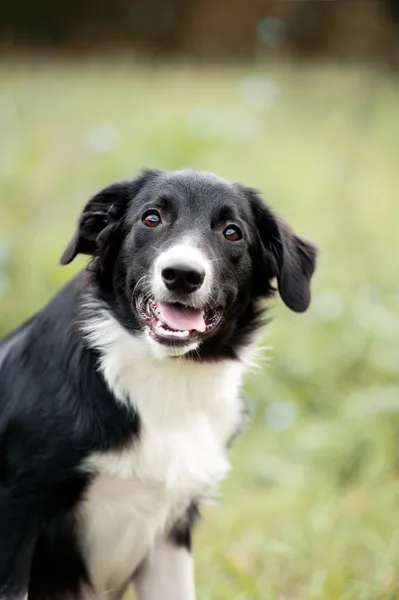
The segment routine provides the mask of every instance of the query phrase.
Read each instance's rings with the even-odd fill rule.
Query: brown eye
[[[223,231],[223,235],[227,241],[237,241],[241,239],[242,239],[242,232],[238,226],[234,225],[230,225]]]
[[[149,211],[144,214],[142,218],[142,222],[148,227],[152,228],[156,227],[162,223],[161,218],[158,212],[156,211]]]

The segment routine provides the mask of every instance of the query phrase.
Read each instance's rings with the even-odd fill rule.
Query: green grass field
[[[84,262],[63,269],[57,264],[84,201],[107,182],[132,175],[143,166],[173,168],[192,165],[258,187],[274,207],[301,233],[317,243],[321,251],[311,309],[304,315],[293,315],[277,301],[270,307],[274,319],[265,332],[265,352],[257,370],[248,377],[246,389],[254,423],[231,451],[233,470],[220,492],[220,503],[204,510],[204,519],[196,534],[198,600],[393,600],[399,597],[399,208],[399,83],[382,74],[351,67],[292,67],[274,64],[252,68],[190,68],[183,66],[143,67],[122,62],[61,64],[3,61],[0,71],[0,336],[40,307]]]

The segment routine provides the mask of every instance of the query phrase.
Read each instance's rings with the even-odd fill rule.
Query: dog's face
[[[276,277],[281,298],[291,309],[299,312],[306,309],[310,300],[310,281],[315,265],[315,251],[313,246],[294,235],[290,228],[275,217],[253,190],[221,179],[212,174],[189,171],[173,172],[147,171],[133,181],[111,185],[88,202],[81,216],[76,234],[63,254],[61,264],[67,264],[80,252],[94,256],[92,274],[97,293],[122,324],[134,334],[143,333],[148,342],[169,355],[175,356],[184,354],[214,358],[235,352],[248,343],[250,336],[259,325],[259,300],[272,294],[272,281]]]

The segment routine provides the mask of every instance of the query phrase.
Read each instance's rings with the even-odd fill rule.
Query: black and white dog
[[[190,544],[191,530],[201,502],[228,472],[227,446],[242,425],[244,412],[240,396],[240,383],[262,322],[262,299],[272,296],[274,278],[281,298],[292,311],[306,311],[310,300],[310,282],[315,266],[315,249],[276,217],[253,190],[210,174],[192,171],[170,172],[148,170],[132,181],[113,184],[91,198],[82,212],[75,235],[62,255],[61,264],[70,263],[79,252],[93,256],[88,268],[72,280],[42,310],[0,343],[0,597],[4,599],[55,600],[120,599],[131,582],[140,600],[193,600],[195,596]]]

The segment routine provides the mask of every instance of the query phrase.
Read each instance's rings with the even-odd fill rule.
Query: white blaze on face
[[[167,249],[158,255],[154,263],[152,271],[151,291],[158,308],[160,319],[173,329],[180,330],[182,337],[187,336],[193,328],[202,333],[206,327],[203,315],[198,310],[196,315],[194,311],[180,309],[176,311],[170,303],[174,295],[167,287],[162,276],[163,270],[184,262],[185,265],[205,274],[203,282],[199,289],[187,295],[187,303],[199,309],[203,307],[209,301],[213,278],[212,263],[200,249],[189,239],[185,239]],[[182,346],[165,346],[159,343],[151,336],[150,329],[146,328],[146,337],[152,348],[154,357],[161,358],[168,356],[180,356],[197,349],[199,344],[199,340],[194,340],[189,344]]]
[[[172,267],[175,263],[184,261],[185,264],[205,273],[204,281],[199,289],[189,295],[190,303],[200,307],[204,305],[209,299],[211,291],[213,273],[211,261],[207,258],[201,250],[188,240],[186,240],[171,247],[160,254],[155,260],[152,278],[152,292],[156,300],[168,302],[170,294],[162,278],[162,271],[166,268]]]

